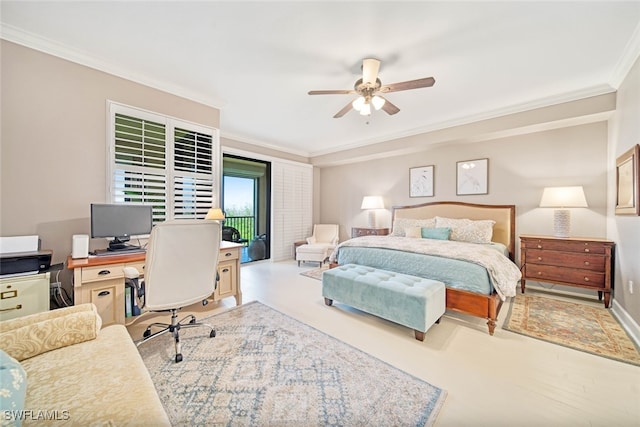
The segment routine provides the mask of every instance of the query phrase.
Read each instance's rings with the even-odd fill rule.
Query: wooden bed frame
[[[515,205],[492,205],[445,201],[406,206],[393,206],[392,211],[392,221],[396,218],[426,219],[438,216],[452,218],[465,218],[476,220],[490,219],[495,221],[492,241],[504,244],[508,249],[510,259],[515,262]],[[455,311],[486,319],[490,336],[494,334],[498,314],[502,305],[502,301],[495,291],[490,295],[483,295],[461,290],[446,288],[446,309]]]

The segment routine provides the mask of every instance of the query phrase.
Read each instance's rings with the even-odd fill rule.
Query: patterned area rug
[[[205,319],[217,330],[217,337],[208,339],[208,333],[200,328],[181,330],[184,360],[174,364],[173,342],[169,336],[154,339],[138,348],[173,425],[278,426],[360,426],[369,425],[386,426],[433,425],[447,392],[410,375],[286,315],[256,301]]]
[[[608,310],[602,307],[531,295],[518,294],[513,301],[503,328],[510,331],[608,358],[635,365],[640,365],[640,353],[632,341],[621,326]]]
[[[322,280],[322,273],[328,269],[330,265],[326,264],[321,267],[303,271],[300,274],[307,277],[318,280]]]

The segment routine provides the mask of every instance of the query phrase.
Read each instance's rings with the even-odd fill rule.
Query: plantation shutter
[[[218,151],[217,134],[214,129],[184,122],[164,116],[110,103],[110,110],[112,122],[112,135],[109,153],[109,197],[111,203],[134,203],[149,204],[153,206],[153,223],[176,218],[204,218],[207,212],[218,201]]]
[[[302,240],[311,235],[312,229],[312,200],[313,182],[312,167],[306,165],[280,162],[272,162],[272,169],[273,219],[272,260],[277,261],[289,259],[295,256],[293,252],[294,242]]]

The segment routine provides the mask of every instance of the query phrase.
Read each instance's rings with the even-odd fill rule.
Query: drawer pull
[[[542,249],[542,245],[537,245],[538,250],[539,249]]]
[[[3,309],[0,310],[0,312],[4,312],[9,311],[22,309],[22,305],[20,304],[19,304],[14,307]]]
[[[100,297],[108,296],[110,293],[110,291],[105,290],[98,293],[99,298]]]
[[[540,276],[541,274],[542,276],[542,272],[539,271],[539,272],[536,273]]]
[[[542,257],[538,257],[537,259],[538,261],[542,261]]]
[[[589,278],[587,277],[585,277],[584,280],[585,282],[589,282]]]
[[[588,252],[587,253],[591,251],[587,248],[585,248],[584,252]]]
[[[591,264],[587,261],[585,261],[584,264],[585,266],[589,266]]]
[[[229,268],[225,268],[221,271],[224,273],[226,273],[230,271]]]
[[[112,273],[108,270],[102,270],[97,274],[102,276],[107,275]]]
[[[232,253],[231,252],[227,252],[226,254],[225,252],[225,257],[233,256],[232,255]]]

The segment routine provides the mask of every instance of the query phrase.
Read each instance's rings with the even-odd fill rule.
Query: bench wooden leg
[[[331,306],[333,302],[333,300],[325,297],[324,299],[325,303],[327,306]]]
[[[421,331],[415,330],[414,329],[415,335],[415,339],[420,341],[424,341],[425,334],[426,333]]]
[[[442,317],[438,318],[435,322],[437,324],[439,324],[441,320]]]

